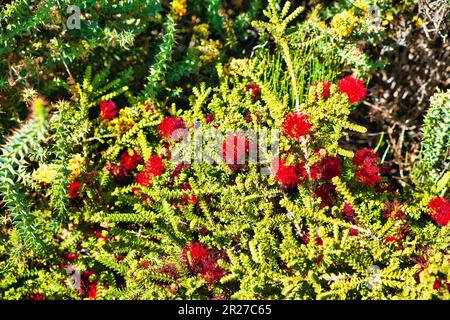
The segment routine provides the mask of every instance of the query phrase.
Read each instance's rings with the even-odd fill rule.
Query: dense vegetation
[[[413,1],[322,1],[122,0],[88,0],[73,8],[70,0],[13,0],[0,3],[0,142],[0,299],[450,299],[450,94],[444,82],[428,90],[427,108],[411,120],[421,132],[419,139],[385,128],[376,134],[368,116],[375,108],[390,108],[377,102],[393,88],[393,80],[383,81],[393,62],[383,57],[403,27],[444,46],[447,4],[434,0],[426,11]],[[415,144],[414,163],[397,160]],[[444,20],[430,30],[430,10]],[[404,73],[388,74],[387,78],[400,79]],[[395,117],[410,115],[400,108]],[[436,57],[448,65],[447,55]]]

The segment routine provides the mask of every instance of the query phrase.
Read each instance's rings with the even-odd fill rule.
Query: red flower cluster
[[[358,222],[355,218],[355,212],[353,208],[350,204],[346,203],[343,208],[343,217],[346,221],[356,225],[359,223]],[[349,233],[351,236],[355,236],[359,234],[358,230],[352,227],[349,232]]]
[[[42,294],[33,292],[29,294],[29,299],[32,300],[46,300],[44,295]]]
[[[180,276],[178,269],[176,265],[172,263],[167,263],[163,265],[159,270],[160,273],[165,274],[170,277],[174,279],[178,279]]]
[[[311,128],[311,124],[309,119],[309,115],[302,113],[298,113],[289,113],[285,118],[284,124],[282,126],[283,133],[293,139],[300,140],[300,136],[304,136],[309,134]]]
[[[79,195],[79,190],[81,186],[81,183],[77,180],[73,181],[68,187],[69,195],[68,193],[69,198],[77,198]]]
[[[211,114],[207,114],[205,117],[205,122],[208,124],[214,121],[215,119],[215,115]]]
[[[144,162],[143,161],[143,160],[139,153],[134,149],[133,149],[131,155],[128,151],[124,151],[121,155],[119,161],[121,163],[121,167],[125,169],[126,170],[131,171],[135,170],[138,165]]]
[[[433,220],[437,223],[442,226],[446,226],[449,224],[450,218],[450,199],[448,199],[444,197],[434,197],[428,204],[428,210],[429,214]]]
[[[183,119],[175,117],[166,117],[157,128],[158,132],[161,137],[161,138],[177,140],[181,139],[183,137],[183,133],[181,131],[177,131],[177,130],[182,129],[186,129],[186,125]]]
[[[191,204],[196,204],[198,200],[196,195],[186,195],[181,198],[185,201],[186,201]],[[183,183],[181,186],[182,190],[192,190],[192,188],[190,184],[188,183]]]
[[[219,251],[209,250],[203,245],[197,242],[187,245],[183,252],[183,259],[186,266],[191,272],[197,273],[201,275],[209,284],[213,284],[215,282],[219,280],[224,276],[226,272],[223,268],[218,265],[217,261],[221,259],[227,261],[229,260],[227,255],[225,251]]]
[[[373,150],[369,149],[362,149],[357,152],[354,157],[353,162],[356,166],[356,176],[358,181],[363,184],[371,186],[378,184],[381,180],[380,170],[380,166],[378,164],[378,156]]]
[[[312,165],[310,169],[310,174],[312,179],[316,180],[320,179],[325,180],[329,180],[334,177],[342,175],[342,159],[337,157],[322,156],[320,160]],[[320,149],[315,152],[320,155]]]
[[[347,76],[339,81],[339,85],[340,91],[341,93],[345,93],[348,97],[350,103],[356,103],[366,98],[367,94],[365,86],[363,81],[355,78],[351,76]]]
[[[96,299],[97,295],[97,280],[90,280],[90,276],[96,273],[92,270],[89,270],[87,271],[82,272],[81,277],[81,284],[80,289],[79,291],[81,295],[87,295],[88,298],[92,299]]]
[[[283,159],[275,158],[272,163],[272,171],[275,175],[274,179],[283,187],[287,189],[291,189],[296,188],[297,184],[301,183],[305,180],[307,172],[302,164],[296,165],[286,165]]]
[[[250,145],[248,138],[243,135],[238,133],[239,134],[229,134],[226,138],[222,145],[222,157],[226,164],[233,170],[237,170],[244,166],[246,157],[249,151]]]
[[[323,100],[327,100],[328,99],[330,95],[330,91],[331,83],[328,81],[321,81],[321,82],[323,85],[323,92],[322,96]],[[317,94],[315,96],[316,100],[319,100],[319,98]],[[316,87],[320,82],[318,83],[316,83],[312,86]]]
[[[119,111],[118,110],[114,102],[110,101],[101,101],[100,104],[100,118],[105,120],[109,120],[113,119],[117,116]]]
[[[333,184],[329,183],[325,183],[315,188],[315,194],[316,196],[321,198],[320,208],[321,208],[332,205],[335,201],[334,196],[336,192],[335,187]]]
[[[78,254],[70,253],[66,253],[64,257],[69,261],[71,262],[75,261],[78,257]]]
[[[158,177],[162,175],[165,169],[165,165],[162,159],[155,154],[154,153],[148,160],[145,164],[144,170],[138,173],[135,177],[135,182],[141,186],[148,187],[152,185],[152,181],[154,177]]]
[[[260,99],[261,90],[259,86],[253,83],[249,83],[251,84],[248,84],[246,89],[248,93],[250,90],[252,94],[252,96],[254,101],[256,101]]]

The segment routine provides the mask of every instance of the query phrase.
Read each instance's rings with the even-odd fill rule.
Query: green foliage
[[[93,46],[100,39],[109,39],[86,56],[62,60],[71,74],[66,82],[61,76],[58,83],[64,98],[48,105],[48,113],[37,99],[35,115],[4,143],[0,160],[0,176],[2,199],[7,208],[0,226],[0,299],[27,299],[38,293],[48,299],[335,299],[448,299],[450,227],[437,225],[428,215],[427,205],[432,195],[446,195],[450,176],[445,173],[433,188],[417,188],[408,184],[400,191],[386,175],[374,186],[363,184],[357,175],[352,152],[343,148],[342,143],[349,131],[364,133],[367,129],[351,121],[350,114],[358,105],[352,104],[336,83],[350,68],[360,77],[368,78],[375,65],[362,53],[358,59],[350,60],[355,48],[325,25],[317,8],[301,16],[302,8],[270,0],[262,18],[260,0],[234,11],[235,16],[219,14],[223,1],[189,1],[187,8],[200,17],[199,23],[190,30],[182,2],[126,1],[129,15],[125,18],[117,5],[105,0],[100,13],[95,10],[96,2],[86,1],[83,8],[93,14],[85,23],[96,23],[109,10],[118,14],[111,19],[123,28],[95,28],[86,40]],[[311,128],[310,133],[293,140],[281,131],[279,155],[267,149],[258,163],[248,162],[234,168],[223,162],[223,143],[229,132],[243,131],[252,146],[258,143],[247,130],[265,132],[274,129],[281,130],[291,112],[307,113]],[[448,97],[438,96],[424,126],[424,153],[439,155],[439,159],[422,156],[438,171],[445,165],[445,131],[434,124],[441,123]],[[186,146],[165,136],[164,122],[171,119],[184,123],[187,135],[205,133],[203,160],[189,148],[194,160],[188,165],[179,162],[175,155]],[[292,189],[283,187],[273,169],[263,173],[278,155],[290,166],[302,167],[305,172]],[[313,173],[324,154],[341,162],[340,173],[330,178],[316,178]],[[15,1],[0,14],[14,22],[31,13],[39,17],[37,12]],[[114,101],[117,111],[109,118],[101,117],[101,101]],[[250,39],[250,21],[260,32],[259,40],[249,49],[241,45]],[[128,160],[136,167],[125,168],[123,158],[136,153],[141,159]],[[144,4],[148,5],[147,20],[138,11]],[[7,32],[1,39],[19,47]],[[324,79],[330,82],[329,96],[325,97]],[[149,28],[161,31],[158,35],[146,34]],[[111,42],[116,36],[123,40],[118,45]],[[147,44],[131,46],[131,40]],[[277,137],[273,130],[268,138]],[[213,129],[215,136],[206,136]],[[215,161],[206,163],[206,156]]]

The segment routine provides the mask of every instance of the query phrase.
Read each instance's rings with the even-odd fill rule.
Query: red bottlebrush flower
[[[88,290],[87,295],[88,293],[88,298],[92,299],[96,299],[97,295],[97,281],[95,280],[88,284]]]
[[[197,197],[194,195],[186,195],[181,198],[189,203],[194,204],[198,203],[197,202]],[[192,188],[189,183],[185,183],[181,185],[182,190],[192,190]]]
[[[226,164],[233,170],[237,170],[245,165],[245,161],[246,157],[249,152],[250,144],[248,138],[241,134],[229,134],[226,138],[222,145],[222,157]]]
[[[39,293],[30,293],[29,295],[29,299],[32,300],[46,300],[44,295]]]
[[[110,101],[104,101],[100,102],[100,118],[106,120],[111,120],[117,117],[119,111],[118,110],[114,102]]]
[[[442,226],[446,226],[449,224],[450,218],[450,199],[448,199],[444,197],[434,197],[428,204],[428,212],[432,219],[438,224]]]
[[[275,175],[274,179],[285,189],[292,189],[296,187],[299,183],[303,182],[306,177],[306,171],[303,165],[292,165],[288,166],[282,159],[275,158],[272,163],[272,171]]]
[[[282,126],[283,133],[293,139],[300,140],[301,136],[308,135],[310,133],[311,125],[309,118],[309,115],[302,113],[298,113],[289,113],[285,118],[284,124]]]
[[[209,114],[205,116],[205,122],[208,124],[214,121],[215,119],[215,115],[211,114]]]
[[[68,261],[72,262],[74,261],[78,258],[78,254],[70,253],[66,254],[65,253],[65,257]]]
[[[433,285],[433,289],[437,291],[439,291],[441,288],[441,281],[438,279],[436,279]]]
[[[187,246],[183,251],[183,259],[185,264],[190,271],[196,273],[200,274],[209,284],[212,284],[220,279],[224,275],[226,271],[218,265],[217,260],[222,259],[228,261],[228,257],[225,251],[210,251],[200,243],[196,242]]]
[[[96,273],[92,270],[86,270],[88,271],[83,271],[81,274],[81,285],[79,289],[80,294],[83,295],[87,294],[87,297],[92,299],[96,299],[97,293],[97,280],[90,280],[90,276]]]
[[[389,236],[385,238],[385,243],[393,243],[398,242],[402,239],[400,239],[395,236]]]
[[[324,157],[324,158],[312,165],[310,169],[310,174],[312,179],[316,179],[329,180],[334,177],[342,175],[342,159],[337,157]]]
[[[122,167],[126,170],[131,171],[135,170],[138,165],[142,163],[143,163],[143,159],[137,151],[133,149],[131,155],[128,151],[124,151],[121,155],[119,161],[120,162]]]
[[[339,86],[341,93],[345,93],[348,97],[350,103],[356,103],[366,98],[367,94],[365,86],[363,81],[355,78],[351,76],[347,76],[339,81]]]
[[[203,267],[202,264],[208,257],[208,251],[205,246],[195,241],[194,243],[187,245],[183,252],[183,258],[187,267],[194,272],[201,272]]]
[[[183,136],[183,132],[177,130],[182,129],[186,129],[186,125],[183,119],[175,117],[166,117],[157,128],[158,132],[161,137],[161,138],[177,140],[181,139]]]
[[[316,196],[321,198],[320,208],[324,208],[323,207],[332,205],[334,203],[335,199],[334,200],[335,189],[334,185],[333,185],[329,183],[325,183],[315,188],[315,194]]]
[[[251,83],[247,85],[247,92],[251,91],[253,100],[256,101],[260,99],[261,90],[259,86],[253,83]]]
[[[160,268],[159,272],[168,276],[176,280],[177,279],[181,276],[180,275],[178,269],[176,265],[172,263],[166,263]]]
[[[148,159],[148,160],[145,164],[144,170],[138,173],[135,178],[135,182],[141,186],[148,187],[152,185],[152,181],[154,177],[158,177],[162,175],[165,169],[165,165],[162,159],[155,154]]]
[[[328,99],[330,95],[330,91],[331,83],[328,81],[321,81],[321,82],[323,85],[323,94],[322,96],[323,100],[327,100]],[[320,100],[316,92],[315,99],[316,97],[316,100]],[[316,83],[312,86],[317,86],[320,82],[318,83]]]
[[[355,212],[353,208],[350,204],[346,203],[343,208],[343,215],[345,220],[348,221],[353,221],[355,217]]]
[[[79,195],[79,190],[81,186],[81,183],[77,180],[73,181],[68,187],[69,195],[68,193],[69,198],[77,198]]]
[[[354,157],[353,161],[356,166],[356,172],[355,174],[358,181],[363,184],[371,186],[378,184],[381,180],[380,170],[380,166],[378,164],[378,156],[373,150],[369,149],[362,149],[357,152]]]

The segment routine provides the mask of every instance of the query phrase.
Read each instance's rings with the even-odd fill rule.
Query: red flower
[[[446,226],[449,224],[450,218],[450,199],[448,199],[444,197],[434,197],[428,204],[428,212],[432,219],[437,223],[442,226]]]
[[[228,256],[225,251],[221,250],[222,251],[212,250],[210,251],[200,243],[196,242],[189,245],[183,250],[183,259],[186,265],[191,272],[197,273],[201,275],[210,285],[217,281],[225,275],[226,271],[218,265],[217,261],[221,259],[227,261],[229,260]]]
[[[69,195],[68,193],[69,198],[77,198],[79,195],[79,191],[81,184],[78,180],[76,180],[72,182],[68,187]]]
[[[144,261],[146,260],[141,260],[139,263],[139,265],[145,269],[148,269],[149,266],[148,262]]]
[[[29,295],[29,299],[32,300],[46,300],[44,295],[39,293],[30,293]]]
[[[222,145],[222,155],[223,159],[229,166],[232,170],[236,170],[244,166],[246,157],[249,151],[250,145],[248,138],[243,135],[238,133],[239,134],[229,134],[226,138]]]
[[[292,189],[294,188],[305,179],[306,175],[306,171],[303,165],[292,165],[288,166],[282,159],[275,158],[272,163],[272,171],[275,175],[274,179],[283,187],[287,189]]]
[[[293,139],[300,140],[300,136],[304,136],[309,134],[311,128],[311,124],[309,120],[309,115],[302,113],[289,113],[285,118],[284,124],[282,126],[283,133]]]
[[[95,280],[90,283],[89,282],[88,289],[88,298],[92,299],[96,299],[97,295],[97,281]]]
[[[436,279],[433,285],[433,289],[437,291],[439,291],[441,287],[441,281],[438,279]]]
[[[342,159],[337,157],[329,157],[327,156],[322,159],[311,166],[310,170],[311,178],[314,179],[318,179],[329,180],[334,177],[342,175]]]
[[[154,177],[158,177],[162,175],[165,169],[165,165],[162,159],[155,154],[148,159],[148,160],[145,164],[144,170],[138,173],[135,178],[135,182],[141,186],[148,187],[152,185],[152,181]]]
[[[357,152],[354,157],[353,161],[356,166],[356,176],[358,181],[363,184],[371,186],[377,184],[381,181],[380,168],[378,164],[378,156],[373,150],[369,149],[362,149]]]
[[[355,212],[353,208],[350,204],[346,203],[343,208],[343,215],[345,220],[350,222],[354,220],[355,216]]]
[[[325,184],[319,186],[315,188],[315,194],[316,196],[321,198],[320,208],[324,208],[323,207],[332,205],[334,203],[335,199],[334,200],[335,189],[334,185],[333,185],[329,183],[325,183]]]
[[[367,94],[365,86],[363,81],[355,78],[351,76],[347,76],[339,81],[339,86],[341,93],[345,93],[348,97],[350,103],[356,103],[366,98]]]
[[[323,100],[327,100],[328,99],[330,95],[330,91],[331,83],[327,81],[321,81],[321,82],[323,85],[323,94],[322,96]],[[315,96],[316,100],[320,100],[318,98],[317,92]],[[320,82],[318,83],[316,83],[312,86],[316,87]]]
[[[172,263],[166,263],[160,268],[159,272],[168,276],[174,279],[178,279],[180,276],[178,269],[176,265]]]
[[[100,118],[105,120],[109,120],[113,119],[117,116],[119,111],[118,110],[114,102],[110,101],[103,101],[101,102],[100,103]]]
[[[208,124],[214,121],[215,119],[215,115],[211,114],[209,114],[205,116],[205,122]]]
[[[197,202],[197,197],[194,195],[186,195],[181,198],[189,203],[194,204],[198,203]],[[189,183],[185,183],[181,185],[182,190],[192,190],[192,188]]]
[[[157,128],[158,132],[161,137],[161,138],[178,140],[182,138],[184,134],[180,131],[176,130],[182,129],[186,129],[186,125],[183,119],[175,117],[166,117]]]
[[[393,243],[398,242],[402,239],[395,236],[389,236],[385,238],[385,243]]]
[[[78,254],[70,253],[69,253],[65,255],[65,257],[68,261],[72,262],[76,260],[78,258]]]
[[[143,160],[139,153],[134,149],[133,149],[131,154],[127,151],[125,151],[121,154],[119,162],[120,162],[122,167],[126,170],[132,171],[136,169],[137,166],[143,162]]]
[[[194,243],[187,245],[183,252],[183,256],[185,263],[190,270],[194,272],[201,272],[203,267],[203,263],[208,257],[208,251],[205,246],[195,241]]]
[[[251,83],[247,85],[247,92],[251,91],[252,95],[254,101],[256,101],[260,99],[261,90],[259,86],[253,83]]]
[[[81,286],[79,290],[80,294],[83,295],[87,294],[87,297],[92,299],[96,299],[97,293],[97,280],[90,280],[90,276],[96,273],[92,270],[88,270],[81,273]]]

